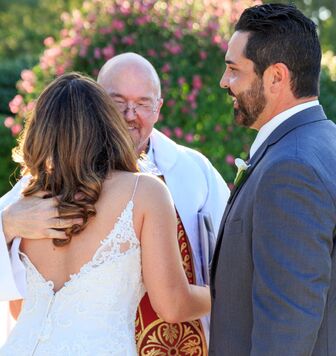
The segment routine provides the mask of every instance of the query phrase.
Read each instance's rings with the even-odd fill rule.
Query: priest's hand
[[[81,224],[83,219],[60,219],[57,207],[58,206],[58,202],[56,198],[44,198],[48,194],[45,192],[40,192],[31,196],[23,197],[3,210],[2,217],[3,230],[7,244],[10,244],[16,236],[29,239],[39,239],[43,238],[60,239],[66,239],[67,237],[63,230],[75,224]]]

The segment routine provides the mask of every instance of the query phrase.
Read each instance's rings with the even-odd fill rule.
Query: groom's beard
[[[251,84],[250,88],[236,95],[228,87],[228,94],[236,99],[236,104],[234,104],[234,113],[235,121],[240,125],[246,127],[251,127],[255,123],[259,116],[263,111],[266,105],[266,98],[264,94],[264,89],[262,79],[256,78]]]

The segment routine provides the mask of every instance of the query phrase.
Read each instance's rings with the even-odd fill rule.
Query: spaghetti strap
[[[137,176],[133,192],[131,199],[131,201],[133,201],[137,187],[140,175],[137,175]]]

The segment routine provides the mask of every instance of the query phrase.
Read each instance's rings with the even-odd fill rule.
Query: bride
[[[110,98],[97,83],[79,74],[71,73],[57,78],[43,91],[29,120],[16,153],[22,160],[23,173],[29,177],[22,195],[51,194],[57,203],[61,217],[73,220],[73,226],[66,230],[67,240],[28,240],[16,238],[13,243],[20,244],[20,255],[25,266],[28,289],[18,321],[6,343],[0,351],[0,355],[63,355],[117,355],[124,356],[137,354],[134,335],[136,308],[146,288],[152,305],[161,318],[171,323],[196,319],[210,311],[209,289],[188,284],[183,268],[176,239],[176,216],[170,195],[164,184],[157,178],[137,173],[136,156],[125,123],[114,107]]]

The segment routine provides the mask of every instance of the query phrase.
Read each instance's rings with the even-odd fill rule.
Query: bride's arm
[[[142,266],[144,282],[152,305],[154,309],[162,319],[168,322],[179,322],[183,321],[194,320],[205,314],[209,313],[210,309],[210,295],[209,288],[189,284],[183,268],[181,256],[179,250],[177,239],[177,230],[176,215],[172,200],[169,192],[165,185],[157,179],[149,177],[141,177],[141,192],[142,198],[136,201],[142,204],[144,211],[143,223],[141,232]]]

